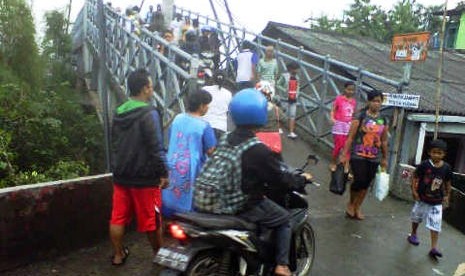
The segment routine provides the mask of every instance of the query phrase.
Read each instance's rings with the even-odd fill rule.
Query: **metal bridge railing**
[[[404,85],[402,81],[395,81],[341,61],[306,50],[301,46],[297,46],[259,34],[254,33],[232,25],[179,7],[175,7],[175,13],[199,20],[200,25],[208,25],[216,27],[217,31],[222,42],[221,53],[221,65],[229,70],[235,76],[232,63],[233,58],[239,51],[240,43],[246,39],[253,43],[258,53],[263,57],[266,46],[273,45],[275,49],[275,55],[281,72],[286,71],[286,64],[291,61],[297,62],[300,67],[301,93],[298,99],[297,119],[296,123],[308,133],[327,145],[332,146],[330,115],[331,107],[335,97],[341,93],[342,83],[349,81],[355,81],[358,95],[363,97],[362,91],[369,91],[380,84],[388,93],[401,93]],[[287,98],[284,91],[277,91],[284,102]],[[356,78],[351,80],[341,69]]]
[[[112,81],[128,93],[126,80],[129,74],[138,68],[145,68],[150,72],[154,86],[154,103],[163,111],[165,126],[177,113],[185,111],[183,97],[195,81],[197,76],[196,57],[184,52],[174,44],[166,41],[156,33],[152,33],[142,26],[138,26],[129,18],[120,14],[107,5],[104,5],[104,17],[105,33],[100,29],[102,24],[98,19],[98,0],[87,0],[85,4],[85,38],[95,56],[104,57],[103,63],[107,70]],[[191,65],[189,72],[177,65],[175,60],[182,59],[189,61]],[[162,44],[165,49],[165,55],[157,50]],[[105,48],[101,44],[101,37],[104,33]],[[102,56],[101,49],[106,49]]]
[[[336,96],[340,94],[343,82],[351,80],[355,82],[357,90],[359,96],[363,95],[362,91],[368,91],[380,84],[386,92],[395,93],[402,93],[404,82],[391,80],[358,67],[306,50],[301,46],[297,46],[234,26],[181,8],[175,8],[176,13],[198,19],[200,24],[215,26],[221,41],[219,66],[229,72],[232,79],[236,75],[232,62],[239,51],[240,45],[245,39],[251,41],[259,54],[263,55],[266,46],[274,45],[275,53],[281,72],[285,72],[285,65],[291,61],[297,62],[300,67],[301,92],[298,102],[296,123],[309,134],[325,144],[332,146],[330,115],[331,106]],[[84,21],[85,38],[96,56],[100,55],[100,49],[105,49],[104,64],[112,80],[126,89],[126,79],[130,72],[140,67],[145,67],[150,71],[155,88],[155,102],[164,112],[165,125],[179,112],[184,112],[183,97],[195,81],[197,74],[197,58],[183,51],[174,44],[168,42],[155,33],[150,32],[141,25],[136,35],[131,19],[119,14],[106,5],[104,7],[104,25],[105,31],[99,30],[102,23],[97,20],[97,2],[102,0],[87,0],[85,5],[86,17]],[[189,72],[175,63],[178,58],[188,60],[192,65]],[[167,51],[166,56],[157,50],[159,45],[163,45]],[[285,91],[277,91],[283,102],[287,97]],[[106,47],[102,47],[101,41],[105,42]],[[99,36],[105,34],[104,40]]]

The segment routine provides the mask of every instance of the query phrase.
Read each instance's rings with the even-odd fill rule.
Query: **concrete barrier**
[[[396,172],[390,184],[390,191],[391,195],[406,201],[413,202],[411,190],[411,184],[413,173],[416,167],[406,164],[399,164],[394,172]]]
[[[9,269],[19,265],[39,259],[55,256],[70,250],[90,245],[108,235],[108,223],[111,209],[112,181],[111,174],[101,175],[70,180],[53,182],[0,189],[0,271]]]
[[[453,183],[453,187],[451,193],[449,208],[444,210],[444,218],[447,222],[455,227],[465,234],[465,191],[464,187],[465,179],[465,175],[463,174],[454,173]]]

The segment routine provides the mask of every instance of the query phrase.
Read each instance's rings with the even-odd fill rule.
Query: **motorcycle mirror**
[[[319,158],[318,156],[313,154],[309,154],[307,157],[305,164],[301,167],[301,170],[303,170],[309,165],[312,160],[314,165],[315,165],[319,162]]]
[[[307,162],[313,161],[315,166],[317,164],[318,164],[320,158],[316,155],[312,154],[309,154],[307,158]]]

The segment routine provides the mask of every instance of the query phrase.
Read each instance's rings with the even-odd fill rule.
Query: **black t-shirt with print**
[[[443,200],[446,182],[452,180],[452,171],[451,167],[448,163],[444,162],[442,167],[435,167],[430,159],[428,159],[419,164],[416,169],[415,174],[419,181],[418,188],[418,192],[421,201],[432,205],[441,204]]]

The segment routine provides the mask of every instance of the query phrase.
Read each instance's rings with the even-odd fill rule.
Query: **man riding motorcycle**
[[[285,276],[292,275],[289,266],[289,256],[291,237],[290,215],[287,210],[267,197],[268,193],[279,193],[297,185],[304,185],[305,181],[311,179],[311,174],[294,175],[287,171],[282,169],[281,162],[265,144],[260,143],[251,147],[242,154],[242,191],[249,196],[245,207],[237,215],[244,219],[257,224],[261,227],[274,229],[276,239],[275,274]],[[250,88],[242,90],[233,97],[229,109],[233,120],[237,128],[228,135],[227,142],[232,145],[237,145],[255,137],[255,132],[261,127],[267,123],[267,100],[259,91]]]

